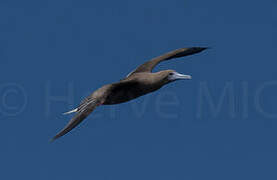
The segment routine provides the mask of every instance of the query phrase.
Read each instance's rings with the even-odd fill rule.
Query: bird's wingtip
[[[60,137],[61,136],[57,136],[57,135],[53,137],[50,139],[49,138],[49,143],[53,143],[54,141]]]
[[[201,52],[207,49],[211,49],[211,47],[202,47],[198,46],[200,47],[191,47],[186,49],[186,51],[190,54],[200,53]]]
[[[207,49],[211,49],[213,47],[197,47],[202,51]]]
[[[49,143],[53,143],[55,140],[55,138],[51,138],[49,141]]]
[[[55,136],[50,139],[49,138],[49,143],[53,143],[54,141],[60,137],[59,134],[56,134]]]
[[[208,49],[211,49],[211,47],[202,47],[198,46],[200,47],[191,47],[187,49],[195,53],[198,53]]]

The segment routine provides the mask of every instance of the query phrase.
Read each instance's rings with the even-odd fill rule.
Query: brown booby
[[[208,48],[200,47],[193,47],[189,48],[182,48],[169,52],[165,54],[152,59],[146,62],[138,67],[133,71],[127,75],[127,77],[123,79],[118,82],[106,85],[100,88],[95,91],[89,96],[83,100],[77,108],[63,114],[77,113],[75,115],[63,129],[51,139],[54,140],[64,135],[70,131],[83,121],[97,106],[104,105],[110,105],[122,103],[129,101],[145,94],[150,93],[159,89],[163,86],[169,83],[177,80],[186,79],[191,79],[191,75],[184,75],[177,72],[173,70],[165,70],[157,72],[152,72],[153,68],[158,64],[163,61],[190,55],[200,52]]]

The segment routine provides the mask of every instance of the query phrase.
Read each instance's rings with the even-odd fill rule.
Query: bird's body
[[[138,73],[126,78],[126,79],[122,80],[117,83],[111,84],[112,85],[107,85],[108,87],[107,92],[107,96],[103,104],[104,105],[118,104],[121,103],[126,102],[141,96],[157,90],[161,88],[163,84],[162,82],[158,80],[159,76],[158,75],[157,77],[155,73],[141,72],[143,73]],[[105,85],[104,88],[106,87]]]
[[[64,114],[76,112],[76,114],[69,122],[64,129],[63,129],[51,140],[54,140],[62,136],[67,133],[75,127],[87,117],[97,106],[104,105],[111,105],[123,103],[131,100],[141,96],[155,91],[159,89],[164,86],[164,85],[179,79],[189,79],[192,77],[188,75],[183,75],[178,73],[173,70],[166,70],[153,73],[151,71],[156,65],[162,61],[189,55],[203,51],[203,50],[207,48],[200,48],[196,47],[192,48],[183,48],[175,50],[146,62],[133,71],[125,78],[115,83],[105,85],[95,91],[89,96],[82,101],[78,108],[75,109]]]

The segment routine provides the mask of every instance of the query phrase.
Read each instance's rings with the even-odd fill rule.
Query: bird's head
[[[189,75],[187,75],[181,74],[173,70],[169,70],[167,73],[167,78],[169,82],[175,81],[177,80],[181,80],[189,79],[193,78]]]
[[[173,70],[166,70],[158,72],[160,79],[161,80],[163,84],[165,84],[178,80],[187,80],[193,78],[189,75],[185,75],[177,72]]]

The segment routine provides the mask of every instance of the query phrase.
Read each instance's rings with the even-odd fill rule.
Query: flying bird
[[[150,93],[159,89],[163,86],[174,81],[184,79],[191,79],[190,75],[181,74],[173,70],[165,70],[157,72],[152,72],[153,68],[161,62],[172,59],[190,55],[200,52],[208,48],[202,47],[192,47],[188,48],[181,48],[167,53],[152,59],[139,66],[133,71],[130,73],[123,79],[118,82],[110,84],[105,85],[95,91],[89,96],[83,100],[77,108],[63,114],[77,113],[75,115],[62,130],[53,137],[52,141],[64,135],[70,131],[83,121],[96,107],[103,105],[111,105],[123,103],[131,100],[146,94]]]

